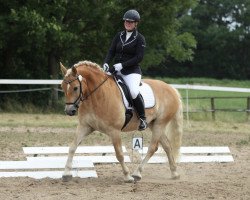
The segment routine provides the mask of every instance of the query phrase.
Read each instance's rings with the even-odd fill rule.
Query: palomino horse
[[[61,70],[64,76],[61,86],[65,94],[66,101],[65,112],[71,116],[77,114],[77,109],[79,120],[75,137],[72,144],[69,149],[68,157],[63,176],[63,180],[67,181],[71,179],[72,160],[78,145],[80,144],[84,137],[96,130],[106,134],[110,136],[115,150],[117,159],[120,163],[122,167],[125,182],[137,181],[141,179],[141,174],[143,167],[155,152],[158,148],[158,144],[160,143],[167,155],[171,172],[171,176],[175,179],[179,177],[176,164],[180,149],[182,136],[182,123],[183,119],[182,110],[182,103],[178,91],[169,85],[161,81],[148,79],[143,81],[149,84],[153,90],[155,96],[156,104],[153,108],[146,109],[146,115],[150,130],[152,131],[152,136],[149,148],[145,157],[141,163],[137,168],[132,175],[125,163],[122,150],[121,135],[121,129],[125,120],[125,110],[121,94],[113,78],[105,73],[98,65],[89,61],[81,61],[68,70],[61,64]],[[135,115],[123,130],[125,132],[137,130],[139,121]]]

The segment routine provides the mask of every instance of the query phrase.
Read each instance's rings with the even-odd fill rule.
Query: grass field
[[[217,120],[226,121],[233,121],[235,120],[239,122],[248,121],[248,118],[250,118],[250,113],[247,114],[246,110],[249,109],[248,98],[250,98],[250,94],[246,93],[227,92],[211,91],[187,90],[179,90],[183,98],[184,111],[187,112],[187,104],[191,119],[201,119],[208,120],[212,119],[212,112],[204,112],[212,110],[211,98],[214,98],[214,108],[219,110],[215,115]]]
[[[250,112],[248,117],[246,110],[249,106],[246,98],[250,98],[250,93],[233,92],[211,91],[191,90],[179,89],[183,99],[184,111],[187,112],[187,106],[188,104],[189,116],[190,118],[196,120],[211,120],[212,116],[211,112],[203,112],[206,110],[211,110],[211,98],[215,97],[214,103],[215,109],[224,110],[229,110],[227,111],[218,111],[215,115],[217,120],[228,122],[236,121],[239,122],[246,122],[250,120]],[[170,78],[161,78],[156,78],[164,81],[170,84],[184,84],[199,85],[214,86],[229,87],[250,88],[250,81],[246,80],[244,81],[232,80],[226,79],[220,80],[205,78],[176,78],[178,79]],[[193,112],[197,110],[199,112]]]
[[[249,88],[250,88],[250,80],[236,80],[224,79],[218,80],[220,79],[204,78],[175,78],[161,77],[157,77],[153,79],[157,79],[162,80],[164,81],[171,84],[185,84],[200,85],[215,86],[230,87]]]
[[[47,114],[7,113],[2,113],[0,116],[0,149],[21,149],[22,146],[31,146],[35,144],[40,145],[69,145],[73,139],[78,120],[76,116],[72,117],[60,114]],[[221,145],[244,146],[250,146],[250,123],[244,123],[232,122],[230,123],[218,121],[205,121],[189,120],[191,121],[184,120],[184,134],[183,145]],[[91,134],[84,140],[83,144],[92,145],[104,145],[111,144],[110,138],[102,133],[96,132],[95,134]],[[149,130],[142,132],[137,131],[129,133],[122,133],[122,139],[125,144],[130,147],[133,135],[141,137],[143,135],[145,145],[149,144],[151,136]],[[13,142],[16,144],[9,148],[8,144]]]

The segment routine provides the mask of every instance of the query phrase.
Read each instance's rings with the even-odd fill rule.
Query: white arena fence
[[[230,87],[209,86],[196,85],[185,84],[183,84],[170,84],[177,89],[197,90],[202,90],[219,91],[236,92],[249,93],[250,95],[250,88],[246,88]],[[0,79],[0,84],[5,84],[14,85],[12,84],[21,85],[60,85],[62,81],[63,80],[47,80],[29,79]],[[49,88],[42,88],[45,89],[51,89]],[[4,93],[4,91],[0,91],[3,93]]]
[[[192,113],[199,112],[211,112],[212,114],[212,119],[216,120],[215,119],[215,111],[219,111],[240,112],[246,112],[247,116],[247,120],[249,118],[250,114],[250,88],[227,87],[211,86],[198,85],[182,84],[171,84],[174,88],[179,89],[185,89],[186,91],[186,97],[182,98],[185,99],[186,108],[184,112],[186,113],[187,120],[189,120],[189,113],[194,112]],[[211,108],[207,110],[197,110],[191,111],[189,108],[189,100],[194,99],[189,97],[189,93],[188,92],[189,90],[218,91],[228,92],[249,93],[249,97],[236,97],[239,98],[246,98],[246,108],[240,109],[219,109],[215,107],[215,99],[221,98],[219,99],[225,98],[223,97],[200,97],[204,99],[206,98],[210,99]],[[51,87],[41,88],[30,89],[16,90],[7,90],[1,91],[0,89],[0,94],[14,93],[27,92],[33,92],[50,90],[54,93],[58,91],[62,92],[62,90],[58,88],[58,84],[59,86],[63,80],[49,80],[43,79],[45,80],[39,79],[0,79],[0,85],[52,85]],[[227,98],[226,96],[225,99]],[[200,98],[195,98],[198,99]]]

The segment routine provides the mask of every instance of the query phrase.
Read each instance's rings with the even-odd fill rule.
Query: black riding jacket
[[[123,67],[121,71],[121,73],[125,75],[133,73],[136,73],[141,74],[141,70],[139,64],[142,60],[144,55],[144,49],[146,46],[145,39],[143,35],[141,34],[136,30],[134,30],[132,34],[128,40],[126,42],[126,31],[122,31],[117,33],[113,39],[111,46],[107,55],[104,61],[104,63],[106,63],[110,64],[114,57],[114,64],[121,63]],[[110,68],[110,72],[111,71],[115,69]]]

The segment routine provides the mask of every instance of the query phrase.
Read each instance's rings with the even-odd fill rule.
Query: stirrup
[[[139,118],[140,122],[140,124],[138,130],[141,131],[145,130],[148,126],[146,120],[141,118]]]

